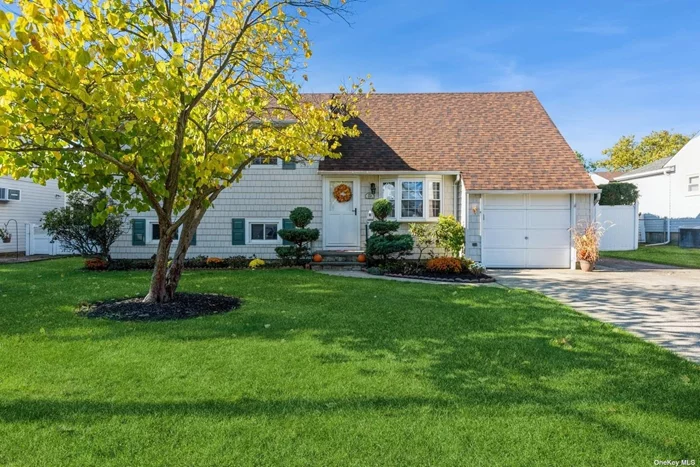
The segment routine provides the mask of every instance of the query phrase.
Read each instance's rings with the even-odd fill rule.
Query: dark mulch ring
[[[402,274],[386,273],[382,275],[390,277],[396,277],[434,281],[448,282],[467,283],[490,283],[495,282],[494,278],[485,274],[482,274],[478,276],[471,274],[439,274],[427,272],[425,272],[418,274]]]
[[[142,298],[133,298],[121,300],[113,300],[81,306],[78,311],[79,315],[89,318],[102,318],[121,321],[153,321],[176,320],[229,312],[240,307],[242,301],[236,297],[214,294],[177,293],[175,301],[163,304],[157,303],[144,303]]]

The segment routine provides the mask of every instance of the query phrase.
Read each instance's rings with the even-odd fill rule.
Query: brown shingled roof
[[[374,94],[360,103],[361,116],[354,121],[363,134],[358,138],[344,139],[340,148],[341,159],[324,159],[320,164],[321,171],[460,171],[466,190],[575,190],[596,188],[588,175],[532,91],[506,93]]]

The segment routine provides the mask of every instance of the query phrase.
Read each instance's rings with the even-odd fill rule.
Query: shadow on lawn
[[[85,401],[22,400],[0,403],[0,420],[15,421],[42,419],[80,418],[81,414],[101,416],[144,414],[209,414],[233,417],[249,415],[282,416],[296,413],[363,410],[399,410],[421,405],[444,411],[475,407],[498,411],[505,407],[537,413],[553,414],[602,428],[610,437],[638,442],[679,458],[690,458],[699,447],[676,441],[672,447],[650,427],[631,427],[624,415],[635,412],[666,415],[681,421],[696,422],[700,419],[700,389],[698,367],[667,352],[572,311],[543,296],[531,292],[493,288],[463,288],[332,277],[298,271],[278,271],[268,278],[259,274],[222,272],[198,274],[196,282],[199,291],[234,293],[245,300],[240,313],[172,323],[96,323],[65,316],[53,317],[57,329],[45,338],[60,341],[120,339],[125,336],[172,341],[242,338],[279,340],[311,335],[330,349],[316,356],[322,364],[333,365],[365,360],[390,358],[411,376],[425,380],[444,394],[444,398],[375,398],[262,401],[257,400],[144,403],[104,403]],[[191,275],[183,281],[184,290],[194,290]],[[34,329],[42,320],[27,312]],[[88,328],[96,331],[89,338],[80,333]]]

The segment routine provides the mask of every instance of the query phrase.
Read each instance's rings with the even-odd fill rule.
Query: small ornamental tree
[[[276,253],[284,262],[302,265],[306,263],[310,254],[310,243],[319,239],[320,233],[318,229],[308,229],[307,227],[313,219],[312,211],[308,208],[304,207],[298,207],[290,212],[290,221],[294,224],[294,228],[290,229],[283,229],[278,231],[278,235],[284,240],[292,243],[295,245],[284,246],[275,248]]]
[[[418,261],[420,262],[425,251],[429,251],[429,256],[432,257],[434,253],[432,250],[436,240],[435,235],[435,229],[433,225],[426,223],[411,223],[409,226],[409,233],[415,238],[415,245],[419,252]]]
[[[189,245],[204,214],[226,188],[239,181],[255,158],[302,159],[337,156],[340,138],[358,136],[357,126],[346,123],[358,115],[356,103],[362,94],[361,81],[334,94],[305,96],[301,93],[302,71],[311,55],[310,43],[303,25],[308,13],[344,17],[350,0],[243,0],[230,2],[219,0],[9,0],[0,18],[0,175],[33,178],[37,183],[56,178],[63,191],[109,192],[117,210],[154,211],[161,231],[150,286],[145,302],[170,302],[175,296]],[[95,221],[105,221],[108,211],[95,212]],[[179,240],[170,261],[171,247],[179,230]]]
[[[125,214],[117,213],[104,192],[96,196],[92,196],[77,192],[69,194],[66,206],[45,212],[41,221],[41,227],[51,236],[53,240],[57,240],[70,249],[78,252],[84,256],[100,256],[105,259],[109,260],[111,246],[124,231],[124,222]],[[108,213],[106,218],[100,223],[95,222],[95,213],[104,211]]]
[[[463,226],[452,216],[440,215],[435,229],[436,245],[437,246],[446,250],[454,257],[459,257],[465,245],[465,231]]]
[[[385,220],[392,211],[392,206],[391,202],[385,199],[379,199],[374,202],[372,210],[377,220],[370,223],[369,228],[374,234],[367,240],[366,249],[367,255],[373,258],[380,258],[383,264],[387,262],[392,258],[396,259],[408,254],[413,250],[414,244],[411,234],[394,234],[400,227],[399,222]]]

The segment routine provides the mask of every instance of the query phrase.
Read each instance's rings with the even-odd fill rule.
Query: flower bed
[[[416,261],[406,260],[396,261],[373,267],[364,270],[370,274],[433,281],[467,283],[486,283],[495,282],[494,278],[486,274],[483,266],[469,259],[448,257],[438,257],[424,263]]]

